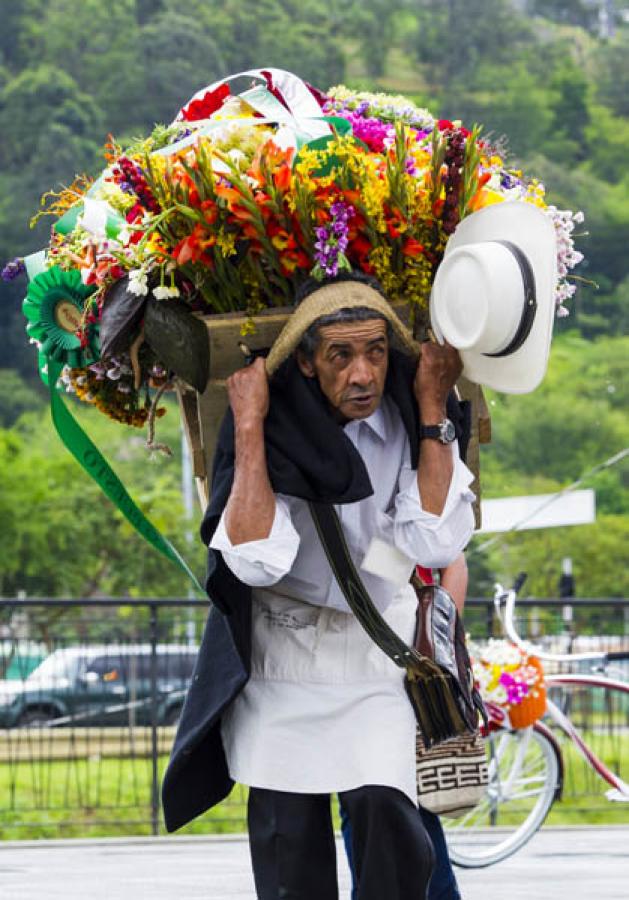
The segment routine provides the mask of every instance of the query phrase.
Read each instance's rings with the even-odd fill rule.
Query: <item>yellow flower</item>
[[[223,228],[220,228],[217,234],[216,243],[223,257],[228,257],[236,254],[236,249],[235,245],[236,241],[236,233],[226,233]]]

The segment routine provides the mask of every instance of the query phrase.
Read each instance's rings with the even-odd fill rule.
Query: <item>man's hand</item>
[[[269,406],[269,388],[264,359],[259,357],[251,365],[237,371],[226,380],[229,402],[233,412],[235,422],[240,425],[256,424],[261,422],[267,417]]]
[[[227,381],[229,401],[234,415],[235,433],[235,464],[233,485],[225,510],[225,523],[228,536],[233,545],[267,538],[271,532],[275,513],[275,497],[272,490],[267,469],[264,442],[264,423],[269,407],[269,388],[264,359],[258,357],[251,365],[236,372]]]
[[[427,342],[423,344],[414,383],[414,391],[420,410],[422,424],[436,424],[444,419],[446,415],[446,400],[462,371],[462,364],[458,351],[447,343],[443,345]]]
[[[448,344],[442,345],[424,342],[414,384],[414,391],[419,408],[421,423],[425,425],[435,425],[446,419],[446,403],[448,395],[462,371],[462,364],[457,350]],[[423,439],[421,443],[418,471],[418,487],[423,510],[438,515],[443,511],[448,493],[454,467],[451,446],[432,439]]]

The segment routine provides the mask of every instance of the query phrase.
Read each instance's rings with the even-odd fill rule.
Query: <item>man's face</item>
[[[388,364],[388,343],[386,322],[380,318],[371,320],[326,325],[319,328],[319,343],[313,359],[309,360],[298,352],[298,363],[303,375],[316,378],[338,421],[368,418],[378,408],[383,394]]]

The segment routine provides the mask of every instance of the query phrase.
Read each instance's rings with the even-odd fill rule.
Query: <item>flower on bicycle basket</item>
[[[527,697],[537,697],[538,691],[543,685],[543,678],[538,665],[533,664],[533,658],[522,649],[506,640],[491,639],[483,646],[478,645],[470,647],[473,663],[473,672],[482,697],[485,702],[508,708],[520,705]]]

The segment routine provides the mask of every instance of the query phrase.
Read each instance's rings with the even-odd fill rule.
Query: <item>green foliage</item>
[[[36,390],[29,385],[13,369],[0,369],[0,428],[10,428],[23,413],[41,409],[45,401],[45,392]]]
[[[20,589],[37,596],[90,596],[96,593],[115,596],[186,596],[188,580],[177,568],[149,548],[69,454],[56,435],[46,411],[24,415],[11,431],[0,431],[0,523],[4,537],[0,550],[0,595],[12,596]],[[141,433],[112,424],[94,411],[69,401],[73,412],[112,465],[146,515],[186,556],[199,577],[204,565],[202,546],[196,539],[191,550],[182,546],[184,533],[191,527],[186,522],[181,498],[179,457],[150,460]],[[160,438],[178,451],[180,438],[178,410],[170,403],[169,414],[160,421]]]
[[[544,493],[554,493],[629,446],[629,423],[625,414],[629,400],[629,383],[626,377],[626,362],[629,352],[629,338],[602,338],[590,342],[573,333],[555,339],[547,378],[536,392],[525,396],[490,394],[489,399],[492,421],[492,443],[483,449],[481,461],[483,497],[500,497]],[[486,534],[473,540],[469,556],[472,595],[478,596],[490,579],[509,583],[521,569],[528,572],[527,592],[534,596],[556,596],[562,557],[572,556],[578,596],[629,596],[629,576],[621,561],[625,559],[629,528],[629,458],[594,474],[581,485],[596,490],[597,521],[591,525],[526,531],[497,536],[490,547],[481,552],[479,548],[489,540]]]
[[[603,43],[597,48],[595,55],[595,63],[598,69],[596,88],[599,101],[610,108],[616,115],[625,117],[629,116],[629,34],[626,29],[619,30],[614,41]]]
[[[528,476],[545,476],[560,483],[575,479],[589,468],[629,445],[629,423],[626,418],[627,390],[623,374],[629,349],[629,338],[606,339],[590,343],[572,333],[554,344],[551,365],[545,381],[534,393],[523,396],[495,394],[492,398],[492,415],[498,422],[490,451],[504,471],[521,473]]]
[[[573,561],[573,571],[577,595],[591,597],[629,597],[629,570],[619,562],[626,557],[626,549],[629,539],[629,521],[626,516],[598,515],[596,524],[561,528],[546,529],[542,532],[526,531],[504,537],[500,550],[500,556],[496,561],[498,573],[502,573],[506,584],[516,572],[524,571],[528,572],[527,594],[539,597],[551,597],[557,594],[562,557],[571,557]]]
[[[449,0],[448,4],[440,0],[421,0],[416,5],[418,24],[417,57],[431,83],[439,86],[447,94],[455,83],[465,83],[474,77],[479,65],[490,62],[495,65],[508,65],[513,60],[514,48],[518,48],[530,40],[530,27],[525,18],[517,14],[509,0]]]

